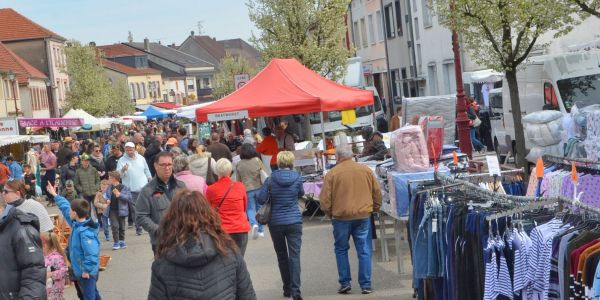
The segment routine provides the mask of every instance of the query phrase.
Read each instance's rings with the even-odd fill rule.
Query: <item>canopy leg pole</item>
[[[324,121],[323,112],[320,112],[320,116],[321,132],[322,136],[323,148],[324,152],[326,149],[327,151],[326,146],[325,132],[324,125]]]

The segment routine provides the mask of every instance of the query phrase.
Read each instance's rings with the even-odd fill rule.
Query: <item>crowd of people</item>
[[[282,122],[275,128],[262,128],[262,135],[248,128],[239,136],[214,131],[206,142],[189,137],[185,127],[146,125],[94,139],[79,139],[74,135],[28,150],[23,168],[11,158],[0,164],[0,183],[2,190],[0,205],[0,240],[5,247],[0,247],[0,265],[9,264],[11,272],[0,272],[0,298],[61,299],[66,280],[73,280],[80,299],[101,299],[97,284],[101,239],[112,243],[112,250],[127,249],[126,234],[128,226],[138,235],[148,232],[154,257],[149,299],[226,299],[255,299],[256,295],[244,259],[248,240],[264,237],[267,224],[281,275],[283,296],[302,300],[300,283],[302,232],[302,214],[297,200],[304,195],[302,178],[294,168],[294,134],[286,130],[286,124]],[[323,211],[332,218],[335,251],[340,287],[338,293],[348,293],[352,289],[348,257],[349,237],[353,238],[357,251],[359,263],[359,285],[363,294],[371,294],[371,213],[378,210],[381,204],[381,193],[375,177],[368,168],[353,161],[351,147],[341,146],[336,149],[338,165],[325,176],[321,197]],[[71,231],[66,252],[59,243],[46,209],[39,199],[46,199],[48,206],[58,206]],[[381,133],[364,131],[367,140],[364,155],[379,159],[388,154]],[[259,225],[255,216],[265,202],[271,205],[270,222]]]

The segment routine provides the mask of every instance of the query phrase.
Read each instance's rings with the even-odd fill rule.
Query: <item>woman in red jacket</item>
[[[232,238],[236,243],[241,252],[242,257],[245,253],[250,226],[246,212],[247,206],[247,195],[243,183],[239,182],[235,182],[229,177],[232,173],[232,163],[223,157],[216,162],[215,171],[219,179],[207,188],[206,196],[212,207],[216,209],[220,216],[222,223],[222,227]]]

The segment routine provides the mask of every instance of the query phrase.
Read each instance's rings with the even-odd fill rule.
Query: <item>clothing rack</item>
[[[501,212],[486,216],[486,220],[489,221],[499,219],[505,217],[511,216],[515,214],[544,207],[544,206],[556,204],[561,201],[557,198],[547,198],[549,199],[536,201]]]
[[[458,176],[455,178],[463,179],[467,178],[484,177],[490,177],[499,176],[497,175],[491,175],[488,173],[478,173],[476,174],[470,174],[466,175]],[[500,175],[506,175],[516,173],[523,173],[524,175],[524,168],[520,168],[520,169],[507,170],[503,171],[500,172]]]
[[[564,157],[549,155],[545,155],[542,157],[543,161],[544,161],[552,163],[556,163],[570,166],[571,162],[575,162],[577,166],[586,167],[591,169],[600,170],[600,161],[594,161],[587,159],[568,158]]]
[[[490,199],[497,203],[509,204],[516,203],[525,203],[533,201],[537,199],[533,197],[517,196],[503,194],[499,194],[495,192],[482,188],[478,185],[472,183],[458,178],[454,178],[437,173],[435,173],[435,177],[437,181],[445,185],[461,183],[464,188],[465,193],[473,195],[482,198]]]

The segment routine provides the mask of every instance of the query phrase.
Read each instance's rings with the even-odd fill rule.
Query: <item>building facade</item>
[[[49,102],[50,116],[61,116],[69,84],[69,80],[66,70],[66,64],[65,47],[66,39],[32,21],[10,8],[0,9],[0,42],[4,43],[8,48],[36,69],[42,72],[50,81],[49,86],[51,98]]]
[[[388,68],[386,58],[386,53],[384,33],[382,18],[381,2],[378,0],[353,0],[350,5],[349,12],[346,20],[347,24],[349,38],[352,46],[356,51],[355,55],[361,58],[365,85],[375,87],[381,97],[387,101],[390,97],[388,85],[389,80],[388,75]]]
[[[112,61],[106,59],[102,59],[102,64],[109,79],[112,83],[125,82],[129,90],[129,96],[132,102],[137,105],[145,105],[159,102],[163,102],[162,91],[162,80],[160,71],[150,68],[134,68]]]
[[[212,100],[212,96],[211,79],[215,72],[215,65],[196,57],[173,48],[162,45],[158,43],[152,43],[146,38],[143,43],[138,43],[132,42],[123,44],[143,52],[147,55],[148,63],[149,67],[161,71],[163,75],[163,94],[169,100],[175,94],[176,88],[185,92],[185,101],[188,102],[193,99],[200,101],[205,101]]]
[[[40,117],[49,117],[48,91],[46,85],[47,78],[45,74],[36,69],[9,49],[0,41],[0,70],[4,70],[3,83],[3,106],[4,110],[0,116],[4,117],[9,116]]]

